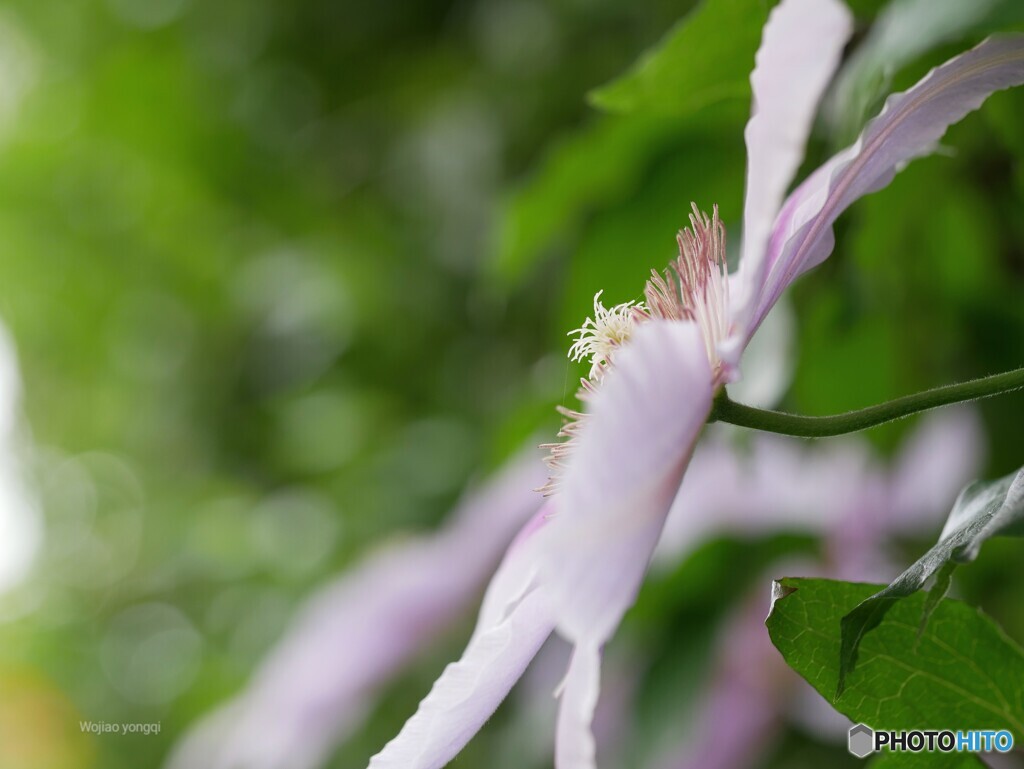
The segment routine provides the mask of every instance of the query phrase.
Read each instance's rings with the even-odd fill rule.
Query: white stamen
[[[599,299],[604,291],[599,291],[594,298],[594,318],[588,317],[580,328],[570,331],[567,335],[579,335],[569,351],[569,357],[575,361],[589,359],[591,363],[590,378],[595,381],[600,381],[611,362],[614,351],[627,341],[635,328],[638,318],[646,318],[646,309],[642,303],[638,304],[632,301],[606,308]]]

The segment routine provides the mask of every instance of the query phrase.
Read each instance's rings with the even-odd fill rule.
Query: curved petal
[[[587,416],[562,481],[557,513],[551,518],[542,537],[538,537],[538,578],[550,599],[559,632],[576,645],[564,687],[557,729],[556,765],[558,769],[594,769],[594,739],[590,727],[599,687],[599,650],[634,600],[696,441],[710,411],[713,392],[712,374],[702,335],[694,323],[651,320],[638,328],[628,344],[617,353],[615,365],[591,400]]]
[[[561,633],[572,642],[601,644],[611,635],[627,608],[632,604],[680,483],[695,442],[710,412],[713,390],[711,371],[702,337],[695,323],[650,320],[639,327],[628,344],[616,356],[615,365],[591,400],[588,415],[563,477],[557,511],[548,525],[539,554],[541,580],[550,593]]]
[[[247,769],[310,769],[323,763],[333,746],[359,727],[378,690],[468,610],[517,530],[542,501],[531,489],[544,482],[544,464],[531,452],[511,464],[479,490],[467,496],[441,531],[385,547],[317,592],[303,606],[289,631],[262,663],[246,690],[190,731],[171,756],[168,769],[243,767]]]
[[[554,628],[553,615],[547,593],[536,583],[535,554],[536,535],[545,528],[551,510],[542,508],[527,524],[509,550],[505,560],[489,586],[475,631],[461,659],[449,665],[398,735],[370,760],[369,769],[438,769],[451,761],[496,710]]]
[[[748,157],[743,223],[743,241],[738,295],[733,305],[739,315],[754,311],[747,302],[763,280],[764,256],[773,223],[781,207],[784,196],[802,160],[806,141],[821,97],[834,72],[852,30],[852,20],[848,9],[838,0],[784,0],[772,12],[766,25],[751,80],[753,95],[752,115],[744,131]]]
[[[1024,35],[989,38],[975,48],[934,69],[910,90],[890,96],[879,116],[870,122],[854,145],[836,155],[814,173],[789,196],[774,225],[767,256],[767,270],[747,336],[753,332],[783,291],[797,276],[825,260],[834,247],[833,222],[856,199],[887,185],[907,162],[931,152],[948,127],[979,107],[992,92],[1024,83]]]
[[[543,591],[533,590],[501,622],[476,634],[459,662],[449,665],[401,731],[369,764],[370,769],[438,769],[451,761],[493,713],[552,631],[551,615]]]
[[[561,702],[557,721],[555,769],[593,769],[595,765],[595,742],[591,728],[599,692],[600,664],[600,651],[594,644],[580,644],[575,647],[568,671],[561,690]]]

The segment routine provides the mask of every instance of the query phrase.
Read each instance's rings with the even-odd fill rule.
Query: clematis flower
[[[694,207],[690,228],[679,235],[680,256],[646,285],[644,305],[614,307],[582,328],[573,354],[591,357],[592,371],[579,392],[585,412],[566,411],[565,442],[553,447],[551,497],[510,548],[485,597],[475,632],[461,660],[449,666],[396,738],[371,760],[371,768],[427,769],[448,763],[492,714],[551,631],[557,631],[574,649],[560,693],[555,755],[556,769],[590,769],[596,765],[590,725],[598,695],[601,650],[634,600],[699,435],[720,389],[738,378],[743,351],[773,305],[796,277],[825,259],[833,246],[832,223],[854,200],[887,184],[907,161],[929,152],[948,127],[979,106],[991,92],[1024,82],[1024,38],[992,38],[938,68],[905,93],[892,96],[854,145],[827,162],[783,201],[799,163],[818,103],[852,30],[849,12],[838,0],[783,0],[770,15],[751,79],[755,107],[745,133],[748,161],[741,263],[736,276],[725,273],[725,231],[715,208],[709,217]]]
[[[188,731],[168,757],[167,769],[225,769],[312,769],[356,731],[381,690],[445,632],[448,625],[467,612],[517,530],[539,508],[542,500],[533,490],[544,481],[543,465],[530,449],[465,497],[437,531],[388,543],[314,593],[301,608],[280,641],[268,653],[247,687]],[[776,402],[789,378],[790,319],[784,314],[774,314],[757,338],[762,345],[756,361],[748,357],[743,385],[753,385],[748,396],[770,405]],[[564,667],[564,644],[548,644],[546,657],[534,663],[521,695],[533,721],[543,723],[556,704],[550,695],[557,668]],[[595,736],[602,745],[601,722],[607,723],[603,743],[616,744],[615,729],[624,723],[630,679],[624,674],[619,686],[605,686],[595,719]],[[698,477],[720,477],[736,464],[734,448],[721,441],[705,441],[698,447],[708,471]],[[735,487],[701,484],[697,498],[687,497],[687,504],[719,509],[714,500]],[[734,512],[741,500],[729,493],[723,508]],[[551,747],[542,739],[530,748],[537,757]],[[771,512],[757,521],[771,528]],[[713,522],[716,516],[701,515],[697,519]],[[737,523],[729,514],[718,520]],[[670,557],[677,560],[682,554],[674,549]]]

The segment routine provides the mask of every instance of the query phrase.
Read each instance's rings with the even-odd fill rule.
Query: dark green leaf
[[[936,607],[927,629],[918,637],[919,619],[927,596],[919,592],[892,607],[888,620],[862,642],[858,669],[850,675],[845,692],[833,701],[834,708],[854,721],[885,729],[972,728],[1010,729],[1014,734],[1024,734],[1024,651],[982,612],[960,601],[944,598]],[[877,590],[876,586],[818,579],[786,579],[777,584],[776,598],[766,624],[773,642],[790,666],[827,699],[835,693],[839,674],[837,663],[841,641],[840,620],[852,607]]]

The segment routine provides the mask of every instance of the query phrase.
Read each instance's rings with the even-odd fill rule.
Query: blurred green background
[[[716,202],[736,244],[741,210],[749,70],[769,5],[759,0],[708,2],[725,20],[670,68],[587,95],[624,72],[691,10],[688,0],[481,0],[356,3],[321,0],[86,0],[70,4],[15,0],[0,7],[0,316],[15,349],[22,392],[3,461],[20,464],[23,483],[7,514],[38,515],[43,535],[10,537],[0,600],[0,769],[157,768],[188,725],[242,687],[304,596],[388,536],[435,527],[469,481],[494,469],[534,434],[552,434],[579,370],[565,361],[566,331],[579,325],[599,289],[611,304],[636,298],[650,269],[667,263],[692,199],[706,209]],[[799,327],[786,408],[819,415],[1022,364],[1024,352],[1024,89],[999,94],[947,135],[948,151],[913,164],[891,187],[858,204],[838,222],[836,255],[791,291]],[[734,572],[737,558],[756,565],[807,543],[772,537],[747,543],[719,540],[646,589],[624,632],[657,669],[696,670],[717,617],[762,571]],[[961,20],[915,49],[904,42],[877,55],[884,66],[852,72],[863,100],[837,97],[817,128],[805,172],[847,142],[884,94],[883,70],[898,89],[992,30],[1019,25],[1012,3],[992,3],[992,12]],[[335,754],[331,767],[361,766],[399,728],[444,663],[459,654],[470,617],[384,694],[367,725]],[[960,591],[1024,639],[1019,548],[996,542],[960,578]],[[991,478],[1024,463],[1024,412],[1019,394],[983,403]],[[506,706],[456,765],[527,767],[507,746],[521,726]],[[814,767],[846,752],[793,731],[765,765]],[[158,736],[87,735],[78,720],[162,722]],[[872,431],[869,438],[883,458],[893,452],[913,420]],[[858,1],[856,42],[869,41],[882,2]],[[655,700],[636,714],[654,730],[662,713]],[[913,558],[941,527],[938,522],[903,552]],[[719,586],[713,601],[692,584]]]

